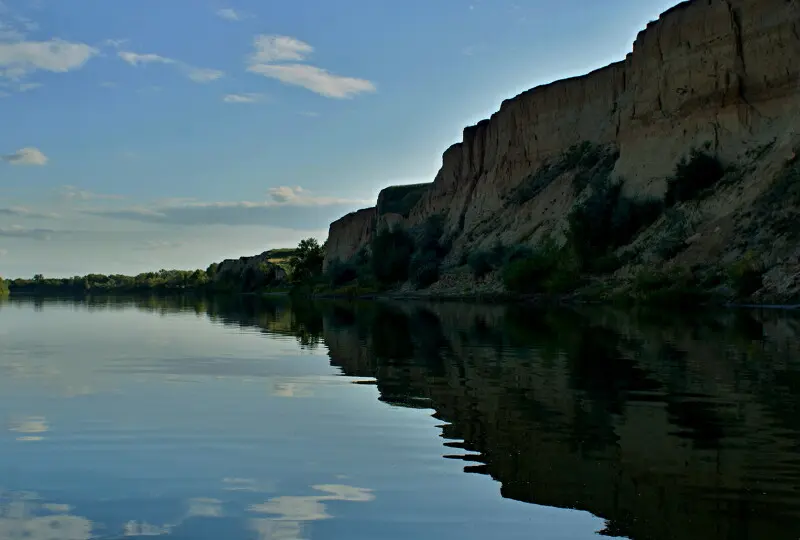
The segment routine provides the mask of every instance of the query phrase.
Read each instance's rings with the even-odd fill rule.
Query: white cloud
[[[228,94],[223,97],[223,101],[226,103],[233,103],[237,104],[248,103],[253,103],[263,100],[263,95],[255,93],[246,93],[244,94]]]
[[[78,200],[82,201],[97,200],[120,200],[125,198],[121,195],[107,194],[102,194],[80,189],[74,186],[66,185],[61,188],[61,197],[68,200]]]
[[[221,18],[231,21],[242,21],[243,16],[235,10],[231,8],[225,8],[217,11],[216,14]]]
[[[187,75],[192,81],[199,83],[205,83],[214,81],[224,76],[224,72],[219,70],[204,68],[186,67]]]
[[[105,46],[106,46],[118,49],[129,41],[128,39],[108,39],[103,42],[104,47]]]
[[[0,156],[0,159],[14,165],[19,165],[42,166],[48,163],[49,158],[36,148],[32,147],[25,147],[11,154]]]
[[[267,190],[272,199],[279,203],[285,203],[299,199],[305,191],[302,187],[298,186],[294,187],[284,186],[273,187]]]
[[[43,86],[43,84],[39,83],[24,83],[17,86],[17,90],[20,92],[26,92],[39,88]]]
[[[340,99],[349,98],[361,93],[377,91],[375,85],[369,80],[339,76],[317,67],[303,64],[283,64],[279,65],[263,64],[249,66],[248,71],[281,81],[286,84],[300,86],[323,96]]]
[[[153,63],[174,64],[176,61],[156,54],[139,54],[128,51],[119,51],[118,56],[130,65],[136,66]]]
[[[117,209],[88,209],[83,212],[89,215],[149,223],[155,223],[179,225],[230,225],[234,226],[255,225],[272,225],[307,230],[327,226],[331,218],[348,211],[356,206],[371,204],[371,201],[322,196],[318,196],[300,187],[279,186],[268,190],[268,198],[262,201],[200,202],[193,201],[183,202],[177,201],[173,204],[155,204],[149,207],[140,206]]]
[[[225,75],[223,71],[213,69],[196,67],[174,59],[155,54],[140,54],[128,51],[121,51],[117,54],[122,60],[131,65],[137,67],[141,65],[153,64],[160,63],[158,64],[174,65],[183,71],[190,80],[199,83],[208,83],[219,79]]]
[[[164,240],[149,240],[145,242],[138,248],[144,250],[171,250],[179,248],[185,245],[181,242],[176,242]]]
[[[13,80],[19,80],[31,73],[39,70],[57,73],[62,73],[81,68],[89,59],[98,54],[98,50],[88,45],[81,43],[73,43],[58,39],[43,42],[27,41],[20,41],[12,43],[0,43],[0,76]]]
[[[5,208],[0,208],[0,215],[3,215],[15,217],[29,218],[52,219],[57,219],[61,216],[55,213],[40,212],[34,211],[24,207],[7,207]]]
[[[250,58],[251,64],[279,62],[286,61],[302,61],[315,50],[310,44],[289,36],[275,35],[258,35],[254,40],[255,51]]]
[[[298,63],[304,61],[315,50],[311,45],[290,36],[274,35],[259,35],[254,40],[254,51],[249,58],[247,71],[280,81],[286,84],[302,87],[326,97],[344,99],[363,93],[376,91],[375,84],[368,80],[337,75],[316,66]],[[287,64],[281,62],[294,62]]]
[[[17,238],[41,240],[47,241],[51,239],[53,234],[57,232],[51,229],[40,229],[42,228],[33,229],[25,228],[18,225],[14,225],[9,228],[0,228],[0,237]]]

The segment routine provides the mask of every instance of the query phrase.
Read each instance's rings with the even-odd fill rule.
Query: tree
[[[2,297],[8,295],[9,291],[6,281],[0,275],[0,297]]]
[[[309,280],[321,275],[325,254],[325,246],[320,244],[315,238],[308,238],[300,241],[295,253],[291,258],[289,263],[291,270],[293,280],[297,282]]]

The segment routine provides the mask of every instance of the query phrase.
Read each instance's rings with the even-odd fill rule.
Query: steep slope
[[[444,216],[444,233],[453,247],[447,262],[454,265],[466,252],[487,247],[498,241],[506,245],[539,242],[544,235],[565,230],[567,214],[581,194],[567,174],[552,179],[530,198],[522,201],[513,194],[544,167],[584,141],[616,153],[612,177],[624,181],[623,192],[634,197],[662,197],[677,162],[694,148],[704,147],[737,175],[691,210],[691,234],[702,237],[690,259],[695,262],[728,255],[731,248],[741,243],[741,226],[747,214],[773,183],[800,144],[796,126],[800,111],[800,3],[794,0],[693,0],[676,5],[639,33],[631,52],[624,60],[583,76],[537,87],[503,103],[492,117],[464,130],[463,140],[444,152],[442,167],[431,185],[405,217],[376,210],[369,222],[363,220],[370,210],[344,217],[330,226],[329,246],[349,246],[329,250],[328,260],[345,260],[365,245],[381,224],[398,223],[411,228],[436,215]],[[768,265],[783,264],[795,256],[796,244],[789,240],[780,252],[770,249]]]

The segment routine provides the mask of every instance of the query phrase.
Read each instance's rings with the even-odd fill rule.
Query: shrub
[[[411,260],[409,272],[412,283],[419,288],[425,288],[436,282],[439,278],[440,262],[435,252],[430,251],[416,254]]]
[[[467,259],[467,263],[472,271],[473,275],[477,280],[485,276],[494,270],[493,259],[492,254],[488,251],[478,251],[470,254]]]
[[[380,284],[389,284],[407,281],[409,274],[409,265],[414,249],[414,243],[408,232],[398,228],[391,230],[385,229],[379,232],[372,241],[371,258],[372,273]]]
[[[739,298],[748,297],[752,295],[763,287],[763,281],[764,267],[755,257],[752,253],[748,252],[743,258],[732,265],[728,271],[728,282]]]
[[[555,180],[566,172],[577,170],[572,182],[577,193],[590,183],[592,178],[605,176],[609,175],[619,155],[617,151],[586,141],[572,146],[553,162],[544,164],[526,177],[521,182],[511,195],[511,201],[517,204],[522,204],[534,198]]]
[[[289,262],[291,270],[292,280],[297,282],[314,279],[322,274],[322,268],[325,255],[325,244],[320,245],[315,238],[308,238],[300,241],[294,253]]]
[[[467,261],[476,279],[480,279],[492,271],[501,267],[507,255],[520,247],[515,247],[508,249],[497,240],[489,250],[474,252],[468,256]]]
[[[571,252],[567,247],[559,247],[548,238],[537,248],[532,250],[524,247],[510,250],[507,254],[502,273],[504,285],[511,292],[522,293],[549,292],[554,293],[567,292],[575,287],[579,279],[577,267],[574,262]]]
[[[603,272],[608,266],[609,259],[604,260],[613,250],[630,243],[639,232],[657,220],[662,210],[662,206],[658,201],[651,199],[635,199],[621,195],[621,182],[613,183],[607,180],[593,184],[591,194],[580,204],[575,206],[568,217],[569,226],[568,237],[576,256],[581,269],[592,272]],[[596,264],[602,260],[603,265]]]
[[[705,301],[708,297],[707,293],[701,288],[693,273],[683,269],[675,269],[668,271],[646,269],[639,272],[634,279],[631,291],[634,300],[643,303],[678,307],[696,305]]]
[[[326,272],[329,281],[332,287],[337,287],[351,282],[357,279],[359,275],[358,270],[355,264],[351,262],[343,263],[337,260],[330,263]]]
[[[683,201],[694,199],[700,192],[712,186],[724,176],[725,169],[717,158],[701,150],[693,149],[688,156],[681,159],[677,164],[673,174],[667,181],[667,190],[665,196],[665,202],[668,207]]]
[[[435,214],[427,219],[420,228],[417,237],[416,246],[419,252],[432,252],[440,259],[447,255],[451,247],[449,242],[441,240],[444,233],[444,228],[445,216],[441,214]]]

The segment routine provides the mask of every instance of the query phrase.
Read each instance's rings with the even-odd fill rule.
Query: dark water
[[[601,535],[645,539],[800,539],[800,319],[790,313],[745,311],[673,316],[594,309],[580,312],[466,304],[289,303],[279,300],[149,298],[80,300],[14,299],[0,305],[0,450],[0,539],[176,538],[209,539],[585,539]]]

